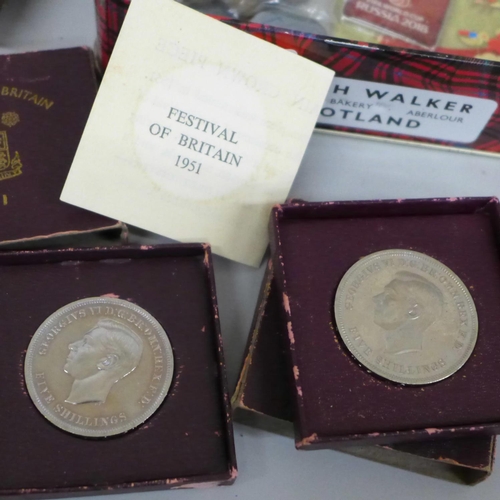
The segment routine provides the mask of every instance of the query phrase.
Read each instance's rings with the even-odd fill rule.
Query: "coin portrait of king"
[[[86,332],[82,339],[68,345],[69,352],[63,371],[74,378],[70,393],[64,402],[74,405],[88,403],[105,403],[112,386],[133,372],[139,364],[143,350],[143,340],[138,335],[125,325],[111,319],[100,319],[92,329]]]
[[[374,323],[385,331],[385,353],[395,355],[422,351],[424,334],[429,327],[439,319],[442,313],[444,304],[443,294],[432,282],[421,276],[411,272],[400,271],[395,274],[393,279],[386,285],[381,293],[373,297],[374,305]]]

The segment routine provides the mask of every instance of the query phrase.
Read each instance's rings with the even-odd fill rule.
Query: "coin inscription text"
[[[145,310],[130,302],[109,297],[97,297],[76,301],[56,311],[42,324],[33,337],[27,352],[25,366],[25,377],[29,393],[38,410],[52,423],[67,431],[89,437],[102,437],[126,432],[143,422],[155,412],[167,394],[173,375],[173,355],[169,340],[161,325]]]
[[[455,373],[468,360],[476,342],[478,326],[477,314],[470,293],[460,279],[448,268],[433,258],[418,252],[407,250],[385,250],[365,257],[352,266],[344,276],[338,288],[335,300],[335,316],[339,332],[348,348],[358,361],[375,373],[396,382],[411,384],[425,384],[439,381]]]

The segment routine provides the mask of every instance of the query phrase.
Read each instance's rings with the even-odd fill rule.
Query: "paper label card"
[[[267,244],[267,222],[271,206],[285,200],[297,171],[333,78],[333,71],[169,0],[133,0],[89,119],[61,197],[63,201],[103,214],[183,242],[203,241],[211,244],[215,253],[246,264],[259,265]]]

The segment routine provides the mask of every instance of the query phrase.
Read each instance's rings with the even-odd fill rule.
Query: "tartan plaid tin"
[[[294,50],[300,55],[334,70],[337,77],[360,81],[392,85],[396,88],[438,92],[451,96],[466,96],[496,104],[496,109],[479,131],[475,139],[467,142],[409,135],[402,130],[395,133],[318,122],[317,127],[342,132],[357,133],[374,137],[395,139],[464,150],[469,152],[500,153],[500,63],[451,55],[396,48],[362,42],[355,42],[272,27],[222,19],[225,23],[286,49]],[[131,0],[96,0],[100,46],[99,53],[103,70],[107,64]]]
[[[130,4],[131,0],[95,0],[97,17],[98,37],[98,58],[102,68],[105,69],[109,61],[110,56],[117,39],[119,32]]]

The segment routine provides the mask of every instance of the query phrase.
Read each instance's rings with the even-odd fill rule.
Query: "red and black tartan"
[[[302,56],[334,70],[337,76],[371,82],[387,83],[412,88],[429,90],[493,100],[499,105],[483,131],[475,142],[467,144],[436,140],[337,126],[319,125],[323,128],[405,140],[422,143],[429,143],[466,149],[496,153],[500,152],[500,63],[450,55],[395,48],[361,42],[354,42],[259,25],[226,20],[224,22],[283,48],[295,50]],[[98,30],[101,47],[100,52],[102,67],[106,67],[131,0],[95,0],[99,19]]]

